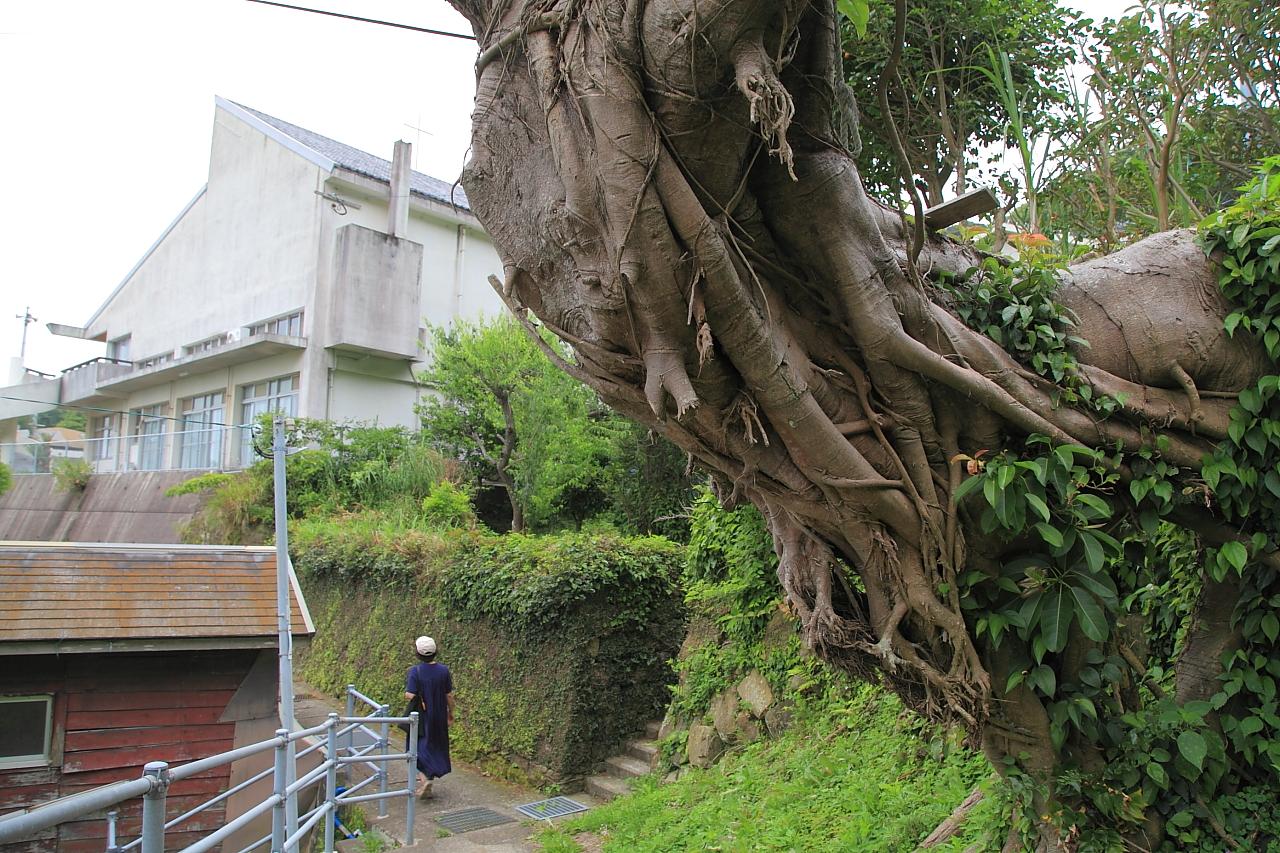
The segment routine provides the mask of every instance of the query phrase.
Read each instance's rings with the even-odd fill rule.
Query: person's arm
[[[409,669],[407,676],[404,697],[407,701],[413,699],[417,692],[416,673],[416,667]]]
[[[455,701],[453,693],[451,692],[446,695],[447,709],[447,721],[450,726],[454,723],[455,711]]]

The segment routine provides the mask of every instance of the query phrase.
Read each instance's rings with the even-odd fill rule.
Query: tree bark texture
[[[1140,446],[1145,427],[1156,426],[1171,438],[1165,457],[1196,472],[1202,455],[1226,432],[1230,395],[1258,376],[1266,356],[1243,337],[1226,336],[1214,265],[1185,232],[1166,233],[1069,271],[1059,298],[1080,316],[1085,376],[1099,393],[1126,394],[1123,410],[1109,418],[1053,403],[1055,388],[958,320],[929,284],[941,272],[963,272],[978,260],[971,251],[931,235],[912,273],[901,217],[868,199],[855,166],[859,122],[852,96],[840,78],[839,26],[831,0],[450,0],[472,23],[481,45],[471,161],[462,179],[471,205],[492,236],[506,267],[503,295],[519,315],[527,307],[576,353],[569,369],[619,411],[665,435],[712,473],[723,501],[749,500],[765,513],[779,558],[778,576],[813,648],[839,667],[882,680],[922,714],[967,726],[994,755],[1023,755],[1026,767],[1045,776],[1054,765],[1042,704],[1023,686],[1004,696],[1008,656],[977,645],[961,611],[956,579],[966,569],[990,570],[1007,556],[950,497],[965,475],[955,456],[1001,449],[1032,433],[1087,446]],[[1208,512],[1206,529],[1234,536]]]

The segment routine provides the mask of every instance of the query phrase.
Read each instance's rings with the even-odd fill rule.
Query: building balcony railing
[[[16,474],[50,474],[59,460],[85,460],[93,473],[114,473],[131,471],[212,470],[234,471],[241,470],[256,461],[256,455],[243,439],[241,427],[215,427],[60,441],[29,440],[21,442],[0,444],[0,459]]]
[[[72,404],[99,396],[98,386],[131,372],[133,368],[132,362],[103,357],[98,357],[69,368],[62,372],[61,378],[60,401],[64,404]]]

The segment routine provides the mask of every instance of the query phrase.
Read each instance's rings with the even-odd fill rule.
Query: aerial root
[[[759,126],[769,148],[769,153],[785,165],[792,180],[797,180],[794,170],[794,153],[786,136],[795,113],[794,100],[778,77],[773,63],[758,38],[745,38],[734,47],[733,56],[737,86],[749,102],[751,122]]]

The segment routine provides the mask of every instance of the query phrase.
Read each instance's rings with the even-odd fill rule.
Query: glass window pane
[[[47,755],[49,700],[43,696],[39,698],[0,702],[0,748],[0,760],[18,757],[38,757]]]

